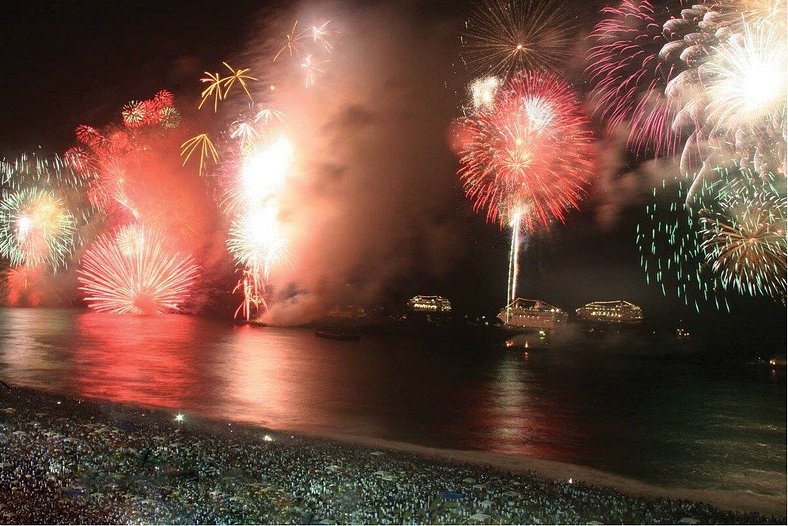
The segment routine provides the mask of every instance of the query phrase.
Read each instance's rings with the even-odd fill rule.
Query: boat
[[[315,335],[318,337],[343,341],[360,341],[361,335],[359,331],[351,329],[328,328],[326,329],[320,329],[316,330]]]
[[[642,309],[638,306],[624,300],[614,300],[610,301],[597,301],[589,303],[580,308],[576,309],[576,313],[581,320],[600,323],[637,323],[643,321],[643,316]]]
[[[558,326],[565,324],[568,319],[568,314],[559,308],[549,304],[541,300],[534,300],[521,298],[517,298],[508,305],[503,308],[498,315],[498,319],[504,323],[504,327],[515,329],[554,329]]]
[[[452,311],[451,302],[447,299],[440,296],[436,296],[416,295],[408,301],[408,307],[411,312],[416,313],[449,313]]]

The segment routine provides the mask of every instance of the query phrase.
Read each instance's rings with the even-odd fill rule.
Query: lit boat
[[[541,300],[534,300],[518,298],[502,309],[498,315],[498,319],[502,321],[506,327],[520,329],[526,328],[545,329],[553,329],[560,325],[565,324],[568,318],[568,314],[559,308],[549,304]]]
[[[598,301],[589,303],[580,308],[576,309],[578,317],[587,321],[606,323],[635,323],[643,321],[643,316],[642,309],[638,306],[623,300],[615,300],[611,301]]]
[[[440,296],[433,296],[417,295],[410,299],[408,303],[409,310],[414,313],[450,313],[452,309],[451,304],[449,300]]]

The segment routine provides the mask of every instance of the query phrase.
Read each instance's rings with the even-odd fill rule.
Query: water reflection
[[[785,494],[786,425],[785,378],[773,384],[765,371],[763,380],[710,377],[679,364],[605,356],[588,349],[528,354],[454,342],[424,342],[412,337],[364,338],[359,342],[340,342],[316,338],[311,331],[241,327],[184,316],[137,317],[53,309],[0,309],[0,378],[10,383],[70,394],[197,413],[225,420],[243,420],[279,429],[369,436],[447,448],[490,450],[582,464],[657,483],[748,489]]]
[[[276,345],[259,345],[264,342],[255,341],[255,328],[247,326],[235,329],[233,342],[238,351],[227,355],[227,378],[231,379],[227,389],[229,395],[220,398],[217,410],[221,413],[233,414],[240,419],[254,421],[267,420],[269,425],[271,418],[275,420],[286,411],[287,399],[279,374],[283,365],[283,349]]]
[[[199,319],[176,315],[146,317],[142,316],[121,316],[103,313],[83,313],[77,316],[76,331],[76,347],[72,360],[74,370],[73,389],[80,396],[102,398],[125,403],[172,408],[183,407],[193,396],[197,380],[192,360],[194,350],[189,343],[197,341]]]
[[[0,364],[4,369],[3,376],[10,384],[37,387],[41,386],[50,390],[69,389],[69,371],[70,349],[61,343],[71,338],[73,331],[72,311],[56,309],[0,309]]]

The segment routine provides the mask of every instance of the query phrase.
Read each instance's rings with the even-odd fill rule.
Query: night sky
[[[199,99],[198,79],[206,68],[215,69],[221,61],[242,57],[266,13],[285,8],[287,3],[175,1],[150,2],[22,1],[4,2],[0,10],[0,63],[5,74],[0,105],[0,155],[10,159],[39,145],[46,151],[61,153],[74,143],[73,128],[83,122],[100,126],[114,119],[125,101],[145,99],[162,87],[176,93],[176,105],[188,118]],[[677,300],[663,297],[656,287],[646,285],[634,240],[634,226],[641,219],[651,185],[645,183],[622,202],[615,195],[615,185],[594,183],[580,211],[571,214],[565,225],[556,224],[552,231],[530,240],[522,259],[523,277],[519,290],[524,297],[541,298],[570,312],[588,301],[622,298],[642,305],[647,318],[675,323],[681,318],[691,326],[749,328],[773,341],[785,341],[785,307],[763,299],[733,298],[734,316],[707,311],[701,318]],[[473,212],[456,178],[456,159],[453,166],[444,161],[437,176],[446,184],[445,205],[435,212],[458,236],[443,260],[437,262],[433,254],[413,256],[406,272],[392,276],[382,288],[385,301],[397,302],[419,292],[447,295],[461,312],[495,312],[504,303],[509,239],[496,225],[484,224],[483,216]],[[425,78],[420,90],[433,90],[448,102],[444,107],[424,108],[424,118],[435,120],[434,129],[447,128],[451,119],[460,115],[457,94],[470,76],[461,69],[457,55],[444,51],[456,45],[456,37],[445,29],[461,25],[463,7],[453,2],[408,3],[402,20],[412,19],[418,27],[429,29],[431,23],[446,35],[435,47],[441,51],[429,60],[443,65],[438,79]],[[578,49],[583,49],[583,38],[599,16],[592,5],[579,10]],[[451,158],[444,134],[435,133],[429,146],[443,159]],[[608,176],[608,182],[639,169],[632,160],[624,159]],[[566,74],[581,92],[586,89],[582,82],[579,64],[568,64]],[[361,4],[374,23],[376,12],[399,3],[365,2]],[[404,55],[391,57],[390,61],[416,61]],[[434,178],[423,177],[426,193]]]

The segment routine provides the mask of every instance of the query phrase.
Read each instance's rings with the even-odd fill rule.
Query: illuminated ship
[[[501,310],[497,317],[508,327],[513,328],[518,328],[553,329],[557,326],[566,323],[568,316],[566,312],[541,300],[534,300],[517,298]]]
[[[408,307],[411,312],[430,313],[450,313],[452,309],[451,304],[449,300],[440,296],[432,296],[416,295],[408,301]]]
[[[589,303],[580,308],[576,309],[578,317],[587,321],[611,323],[631,323],[643,321],[643,314],[640,307],[624,300],[614,300],[612,301],[598,301]]]

